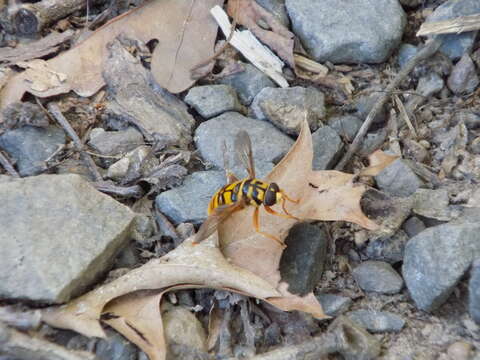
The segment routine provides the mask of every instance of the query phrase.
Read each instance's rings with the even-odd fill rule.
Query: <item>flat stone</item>
[[[395,314],[388,312],[384,311],[362,310],[355,310],[357,311],[352,311],[346,314],[351,320],[363,327],[367,330],[373,333],[393,332],[397,332],[401,331],[405,324],[405,321],[399,316]]]
[[[224,159],[223,144],[226,143],[227,149],[226,155],[229,166],[239,178],[244,178],[247,174],[245,169],[235,160],[234,141],[237,133],[241,130],[246,130],[251,139],[254,161],[257,173],[257,177],[262,178],[273,168],[275,162],[280,160],[283,155],[287,153],[293,144],[293,140],[283,133],[269,122],[246,117],[238,113],[228,112],[210,120],[202,123],[196,130],[195,135],[195,143],[203,159],[209,162],[221,170],[224,166]]]
[[[345,115],[343,116],[339,116],[333,117],[329,119],[328,125],[336,131],[339,136],[351,142],[355,137],[363,122],[358,117],[351,115]]]
[[[480,80],[477,74],[477,71],[473,62],[468,53],[465,53],[462,57],[453,68],[453,69],[448,79],[447,84],[449,88],[453,93],[458,95],[463,94],[470,94],[476,89],[480,82]]]
[[[219,83],[229,85],[233,87],[236,90],[241,102],[245,105],[250,105],[256,95],[263,89],[269,87],[276,88],[276,84],[266,75],[251,64],[241,63],[245,70],[225,77],[218,80]]]
[[[186,177],[182,185],[170,190],[160,193],[156,198],[156,205],[160,211],[171,219],[177,224],[184,222],[192,222],[196,224],[202,223],[206,219],[208,204],[215,192],[225,185],[226,181],[225,176],[223,171],[200,171],[192,174]]]
[[[314,131],[322,124],[322,120],[325,116],[324,94],[314,87],[292,87],[290,88],[265,88],[258,93],[251,105],[251,112],[253,117],[262,120],[268,120],[288,134],[297,135],[300,131],[303,121],[307,120],[311,130]]]
[[[477,0],[449,0],[439,6],[425,19],[425,23],[449,20],[462,16],[472,15],[480,12],[480,2]],[[461,58],[464,53],[468,53],[472,50],[477,33],[476,31],[471,31],[458,34],[443,34],[439,36],[442,41],[442,45],[439,50],[453,60]]]
[[[411,239],[407,244],[405,251],[403,269],[403,276],[411,296],[419,309],[432,312],[445,302],[470,266],[473,260],[480,255],[480,244],[478,237],[480,226],[477,221],[455,224],[448,223],[426,229]]]
[[[45,161],[51,157],[60,147],[64,145],[66,140],[65,135],[62,129],[52,126],[44,127],[36,127],[27,125],[13,130],[9,130],[0,136],[0,148],[6,151],[12,160],[16,160],[16,166],[18,171],[21,176],[28,176],[40,174],[48,168]]]
[[[293,30],[307,50],[317,61],[322,62],[329,61],[333,63],[380,63],[386,60],[393,50],[399,45],[406,22],[406,15],[397,0],[352,0],[339,3],[335,0],[312,1],[308,0],[286,0],[286,7],[292,23]]]
[[[449,206],[449,198],[448,189],[417,189],[413,196],[414,200],[412,210],[416,214],[428,218],[444,221],[448,221],[458,217],[458,210]]]
[[[415,236],[421,232],[426,229],[426,227],[424,223],[418,217],[414,216],[413,216],[406,220],[402,226],[403,229],[408,236],[411,237]]]
[[[374,260],[378,260],[387,262],[393,264],[403,261],[404,249],[406,244],[409,239],[406,233],[402,230],[398,230],[393,236],[384,238],[380,238],[370,242],[367,247],[365,252],[369,259]]]
[[[326,294],[320,294],[316,295],[316,297],[320,303],[325,314],[330,316],[335,317],[343,313],[348,310],[352,303],[352,300],[348,297],[338,295],[330,294],[324,293]]]
[[[335,164],[343,148],[343,142],[335,130],[328,126],[323,126],[312,135],[313,147],[314,152],[312,166],[314,170],[322,170],[331,169]]]
[[[480,261],[476,260],[473,264],[470,274],[469,285],[468,305],[469,313],[473,320],[478,324],[480,324]]]
[[[145,146],[140,146],[135,149],[129,152],[121,159],[109,166],[107,173],[107,177],[114,180],[118,181],[124,179],[128,172],[130,167],[134,163],[140,164],[147,156],[151,152],[151,147]]]
[[[387,130],[385,126],[376,131],[370,132],[366,134],[363,142],[359,150],[359,155],[363,156],[367,156],[371,154],[376,150],[382,147],[387,137]]]
[[[179,359],[192,360],[201,358],[198,353],[207,353],[207,347],[206,342],[207,338],[203,326],[193,313],[183,306],[174,306],[164,301],[162,305],[162,318],[164,329],[166,342],[168,345],[168,352],[167,359]]]
[[[403,288],[403,281],[400,275],[393,269],[391,265],[385,262],[377,261],[367,261],[362,263],[353,270],[353,275],[355,280],[361,289],[368,292],[374,292],[386,294],[396,294]]]
[[[230,85],[206,85],[204,86],[198,86],[191,88],[186,96],[185,95],[184,101],[195,109],[203,118],[208,119],[228,111],[236,111],[241,112],[242,107],[235,91]]]
[[[280,271],[282,280],[289,284],[289,292],[303,295],[312,291],[320,280],[324,269],[324,263],[326,258],[328,239],[324,229],[318,226],[306,223],[301,223],[294,226],[290,231],[288,236],[285,241],[287,246],[282,255],[280,262]]]
[[[454,123],[463,122],[467,128],[467,129],[471,130],[480,129],[480,111],[461,110],[461,111],[456,112],[453,116],[452,121]]]
[[[406,197],[411,195],[424,184],[420,179],[406,163],[401,159],[397,159],[379,173],[375,178],[378,187],[387,193],[395,196]]]
[[[135,215],[130,209],[109,197],[99,192],[81,177],[77,175],[42,175],[18,180],[0,182],[0,229],[0,245],[3,249],[0,255],[1,270],[0,275],[0,298],[18,298],[46,302],[65,302],[82,292],[106,270],[114,259],[114,255],[121,249],[127,239]]]
[[[398,54],[397,62],[401,69],[402,68],[403,68],[408,61],[415,56],[418,51],[417,47],[413,45],[406,43],[404,43],[399,47]]]
[[[106,131],[100,127],[92,130],[88,144],[97,152],[103,155],[111,156],[128,152],[145,143],[142,135],[139,131],[132,127],[128,127],[126,130],[114,131]]]

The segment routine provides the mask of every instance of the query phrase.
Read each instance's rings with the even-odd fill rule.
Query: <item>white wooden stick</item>
[[[249,30],[243,30],[241,31],[235,30],[230,42],[230,44],[243,54],[251,63],[277,83],[281,88],[290,87],[287,81],[282,74],[282,70],[284,63],[268,48],[262,44],[260,42]],[[210,10],[210,12],[217,22],[227,38],[229,37],[231,30],[231,25],[227,15],[221,7],[217,5]]]

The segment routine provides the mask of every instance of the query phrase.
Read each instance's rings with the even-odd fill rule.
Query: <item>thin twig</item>
[[[223,53],[230,42],[234,34],[234,31],[237,24],[239,4],[241,2],[238,0],[236,0],[233,16],[233,21],[231,29],[231,31],[225,42],[219,50],[214,54],[205,60],[193,67],[190,71],[192,74],[198,70],[199,69],[209,64],[216,59]],[[207,74],[202,74],[201,77],[205,76]]]
[[[83,148],[84,146],[82,142],[78,136],[75,131],[71,126],[68,121],[63,115],[58,106],[55,103],[51,102],[47,106],[49,111],[55,119],[62,127],[73,141],[75,149],[80,152],[82,159],[87,165],[94,177],[95,181],[102,181],[103,179],[98,170],[93,160],[89,154],[85,152]]]
[[[441,45],[441,41],[438,37],[434,37],[426,43],[424,47],[411,59],[409,61],[396,76],[385,89],[385,91],[379,98],[372,108],[345,155],[344,155],[335,168],[337,170],[342,170],[351,158],[358,150],[377,113],[384,105],[392,94],[392,92],[420,62],[428,58],[436,52]]]
[[[10,162],[7,157],[4,156],[2,152],[0,152],[0,163],[3,167],[11,176],[16,178],[20,178],[20,177],[19,173],[15,170],[13,166]]]

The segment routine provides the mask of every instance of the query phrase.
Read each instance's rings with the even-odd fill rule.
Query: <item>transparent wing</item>
[[[251,142],[249,135],[246,131],[239,131],[235,139],[235,150],[237,158],[240,161],[247,171],[250,179],[255,178],[255,172],[253,158]]]
[[[224,140],[222,147],[223,158],[225,174],[227,179],[227,184],[230,184],[239,180],[231,170],[230,165],[227,158],[227,153],[228,155],[226,143]]]
[[[213,234],[217,229],[220,223],[222,222],[229,216],[235,212],[240,210],[244,208],[244,203],[241,201],[240,201],[227,205],[220,206],[214,209],[214,210],[208,217],[201,226],[194,239],[193,238],[193,243],[198,243],[204,240]]]

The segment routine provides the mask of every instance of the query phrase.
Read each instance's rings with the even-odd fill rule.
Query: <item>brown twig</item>
[[[205,60],[196,65],[190,70],[193,78],[199,78],[204,76],[208,74],[200,74],[196,73],[199,69],[204,67],[209,64],[216,59],[223,53],[230,42],[234,34],[235,28],[237,24],[239,4],[241,2],[237,0],[235,8],[233,15],[233,21],[230,33],[228,37],[225,42],[219,50],[214,54]]]
[[[346,153],[336,166],[334,170],[342,170],[351,158],[358,150],[362,143],[365,136],[378,112],[384,105],[390,97],[393,91],[420,62],[428,58],[436,52],[441,45],[441,41],[438,37],[434,37],[426,43],[424,47],[408,62],[388,85],[385,90],[374,105],[366,118],[352,143]]]
[[[8,159],[6,156],[5,157],[1,151],[0,154],[0,163],[3,167],[11,176],[16,178],[20,178],[20,176]]]
[[[118,186],[109,181],[98,181],[91,184],[96,188],[96,189],[104,193],[112,195],[120,196],[126,198],[140,198],[144,195],[144,191],[141,186],[137,185],[130,186],[126,187],[122,186]]]
[[[68,121],[63,115],[58,106],[55,103],[51,102],[47,105],[48,110],[55,119],[62,127],[73,141],[75,149],[80,152],[82,159],[87,165],[94,177],[95,181],[99,181],[103,180],[93,160],[89,154],[83,150],[84,145],[78,136],[75,131],[71,126]]]

